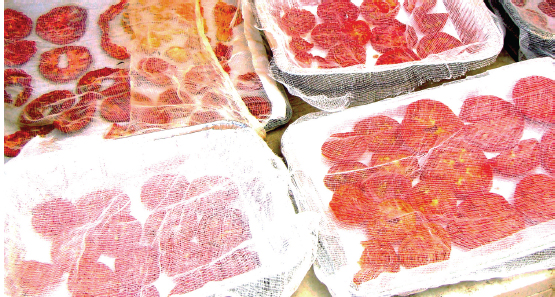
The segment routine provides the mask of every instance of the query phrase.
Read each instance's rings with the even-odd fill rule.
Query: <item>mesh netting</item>
[[[539,58],[489,71],[483,75],[420,92],[334,113],[317,113],[304,116],[288,128],[282,140],[282,151],[295,181],[295,201],[300,212],[317,212],[325,217],[320,226],[320,243],[315,264],[315,274],[329,289],[333,296],[387,296],[406,293],[467,280],[480,280],[555,267],[555,249],[555,61],[550,58]]]
[[[263,63],[268,61],[265,49],[254,44],[261,41],[261,36],[251,27],[253,15],[236,14],[243,20],[240,25],[233,28],[234,34],[229,42],[234,44],[234,50],[229,52],[229,65],[233,67],[228,75],[218,61],[220,52],[216,46],[211,47],[204,32],[203,19],[199,12],[209,9],[197,6],[197,0],[174,3],[170,1],[150,1],[138,3],[131,1],[87,1],[77,4],[64,0],[52,1],[38,5],[34,1],[19,0],[5,2],[5,39],[4,80],[5,92],[4,133],[8,138],[7,157],[13,157],[25,143],[37,135],[64,138],[79,135],[91,135],[102,138],[114,138],[185,126],[196,126],[219,121],[234,121],[247,124],[264,135],[263,126],[270,129],[287,121],[290,116],[290,110],[284,94],[273,80],[269,79]],[[216,14],[210,9],[210,15],[206,14],[206,20],[227,19],[227,14]],[[241,94],[236,93],[241,89],[257,89]],[[204,1],[202,5],[217,5]]]
[[[288,192],[288,174],[283,163],[250,128],[221,131],[212,130],[176,136],[174,130],[129,138],[102,144],[14,159],[5,165],[5,179],[11,185],[4,191],[6,216],[4,234],[5,292],[12,296],[180,296],[289,296],[295,291],[313,262],[313,251],[316,246],[316,217],[308,214],[295,214]]]
[[[470,70],[486,66],[494,61],[503,44],[502,31],[482,1],[463,1],[457,0],[435,1],[394,0],[334,1],[256,1],[257,15],[274,53],[271,68],[274,78],[283,83],[292,94],[299,96],[315,107],[329,111],[339,110],[349,106],[362,104],[408,92],[426,81],[460,77]]]
[[[503,8],[509,16],[511,20],[519,29],[518,35],[520,50],[526,59],[530,59],[540,57],[550,57],[555,58],[555,2],[548,0],[499,0]]]

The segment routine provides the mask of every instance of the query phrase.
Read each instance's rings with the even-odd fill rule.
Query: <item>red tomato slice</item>
[[[108,190],[104,189],[104,190],[95,191],[87,194],[81,197],[76,201],[75,205],[78,211],[84,218],[86,222],[95,222],[101,215],[108,216],[116,212],[124,213],[125,212],[129,213],[130,209],[130,198],[125,194],[119,190],[114,190],[112,189]]]
[[[376,204],[370,199],[366,197],[357,184],[343,184],[335,191],[329,204],[330,210],[338,221],[346,224],[353,225],[363,224],[376,219]]]
[[[16,264],[15,281],[15,285],[23,291],[24,296],[31,296],[48,295],[49,292],[62,282],[63,278],[62,279],[63,272],[54,265],[49,263],[40,262],[33,260],[21,261]]]
[[[364,249],[358,263],[362,269],[354,275],[353,282],[358,285],[362,283],[378,277],[383,272],[397,272],[400,270],[399,259],[392,245],[386,243],[382,243],[377,240],[373,240],[362,242]]]
[[[545,169],[553,175],[555,175],[555,128],[552,128],[542,136],[540,145],[541,149],[541,163],[544,169]]]
[[[439,32],[443,29],[449,17],[449,13],[426,13],[426,9],[419,7],[414,10],[414,15],[415,27],[421,31],[425,35]]]
[[[533,120],[553,124],[555,123],[555,80],[546,77],[538,76],[530,76],[518,80],[512,91],[512,97],[517,108],[527,117]]]
[[[360,13],[363,18],[374,26],[380,23],[386,23],[394,19],[398,13],[400,9],[400,5],[398,0],[364,0],[360,6]]]
[[[399,123],[395,120],[389,117],[381,115],[373,116],[359,121],[354,125],[353,130],[355,133],[365,135],[368,141],[368,150],[374,152],[385,152],[390,151],[398,146],[398,142],[396,134]]]
[[[150,178],[142,185],[140,197],[142,202],[148,210],[153,210],[157,208],[162,208],[180,201],[185,198],[185,194],[188,189],[190,184],[185,177],[174,174],[160,174]]]
[[[513,115],[517,112],[515,106],[511,103],[496,96],[488,95],[482,95],[478,96],[468,97],[463,103],[459,116],[464,121],[474,123],[482,120],[491,119],[498,119],[509,115]]]
[[[451,246],[451,242],[448,237],[446,232],[441,226],[431,223],[427,223],[424,225],[420,225],[415,233],[405,238],[401,243],[398,249],[400,264],[407,268],[412,268],[425,265],[432,263],[444,261],[450,259]]]
[[[38,17],[35,30],[37,35],[49,42],[60,45],[70,44],[80,39],[84,34],[86,30],[87,16],[88,15],[87,10],[81,7],[73,5],[68,5],[54,8],[45,14]]]
[[[373,48],[380,53],[385,53],[396,48],[412,48],[417,40],[416,33],[413,28],[402,23],[395,19],[387,23],[379,25],[373,28],[370,42]]]
[[[35,136],[26,131],[18,131],[12,134],[4,136],[4,155],[7,157],[14,157],[18,155],[23,147]]]
[[[456,212],[457,200],[452,188],[445,185],[446,184],[423,181],[421,181],[414,186],[412,191],[413,195],[407,200],[414,209],[423,213],[429,221],[442,223],[447,221],[454,217]]]
[[[32,28],[33,24],[31,19],[21,12],[9,8],[4,10],[4,39],[7,41],[11,41],[20,40],[30,35]]]
[[[295,36],[296,37],[292,37],[291,41],[289,43],[289,47],[290,49],[294,54],[305,53],[307,52],[314,47],[314,44],[310,43],[301,37]]]
[[[69,201],[59,198],[55,198],[41,203],[40,203],[33,208],[32,211],[33,216],[31,221],[32,225],[36,232],[48,238],[51,238],[59,235],[85,223],[84,219],[78,211],[74,204]]]
[[[437,4],[437,0],[407,0],[403,2],[403,6],[406,11],[410,13],[412,13],[415,8],[420,7],[421,7],[422,10],[427,12],[431,9]]]
[[[328,49],[334,46],[334,45],[346,42],[349,38],[344,32],[344,26],[336,23],[322,23],[315,26],[312,30],[310,35],[315,45],[325,49]]]
[[[119,280],[114,273],[109,267],[102,263],[94,261],[84,258],[70,271],[68,279],[68,290],[75,296],[117,296],[119,292],[120,288]]]
[[[526,177],[519,182],[515,190],[515,208],[523,214],[526,218],[534,223],[544,222],[555,219],[555,178],[544,174],[534,174]]]
[[[37,50],[36,43],[35,41],[23,40],[19,40],[8,43],[4,45],[4,66],[18,66],[22,65],[26,63],[33,57]]]
[[[371,31],[369,25],[365,21],[361,20],[354,21],[348,21],[344,23],[344,30],[345,34],[358,44],[362,46],[366,45],[370,41],[371,37]]]
[[[480,195],[476,195],[468,197],[457,206],[457,218],[471,218],[494,217],[502,215],[516,215],[514,207],[502,196],[498,194],[488,192]]]
[[[364,180],[370,175],[372,171],[364,164],[359,162],[350,161],[346,161],[337,164],[331,167],[328,172],[324,178],[324,183],[326,187],[332,191],[336,191],[341,185],[350,183],[354,184],[358,184]]]
[[[366,152],[367,148],[367,141],[365,137],[358,135],[346,137],[331,137],[326,140],[323,144],[321,148],[322,155],[334,162],[347,161],[356,161]]]
[[[199,226],[197,233],[198,242],[204,246],[209,246],[213,249],[213,253],[216,258],[228,252],[243,242],[252,238],[247,219],[240,210],[236,209],[228,208],[224,210],[218,210],[211,213],[207,213],[200,219]]]
[[[525,228],[525,223],[521,217],[513,215],[498,215],[500,216],[487,217],[457,218],[450,223],[447,228],[452,239],[453,243],[468,249],[473,249],[478,247],[501,239],[511,235]]]
[[[457,196],[465,197],[489,192],[492,185],[493,177],[492,170],[484,153],[480,151],[476,151],[465,147],[446,147],[442,146],[435,149],[430,153],[423,167],[423,171],[420,177],[423,180],[431,183],[435,182],[444,183],[451,187]]]
[[[347,43],[339,43],[335,45],[330,49],[328,53],[328,57],[334,61],[342,67],[347,67],[361,64],[365,64],[366,60],[366,51],[365,47],[361,45],[356,42],[351,42]]]
[[[157,280],[160,274],[159,252],[158,247],[138,245],[129,248],[129,252],[115,259],[114,267],[116,276],[121,280],[123,286],[128,289],[135,287],[137,291],[143,286],[151,283]]]
[[[495,172],[508,176],[517,176],[525,174],[536,168],[540,163],[540,147],[539,142],[535,139],[529,139],[521,141],[514,147],[509,150],[504,151],[494,158],[490,159],[490,163]]]
[[[555,18],[555,4],[544,1],[538,4],[538,9],[542,12],[548,16],[552,18]]]
[[[285,11],[285,14],[279,19],[278,23],[280,27],[284,32],[290,36],[296,36],[303,35],[309,32],[313,29],[316,24],[316,18],[310,11],[302,9],[293,8]]]
[[[456,38],[446,33],[442,32],[438,32],[430,34],[424,36],[419,42],[416,49],[418,54],[422,59],[426,58],[429,54],[438,54],[458,47],[463,46],[462,42]]]
[[[375,65],[381,65],[396,64],[408,62],[417,61],[421,59],[411,50],[407,48],[395,48],[384,53],[378,58]]]
[[[400,148],[387,152],[377,152],[373,154],[370,163],[370,167],[374,170],[387,172],[400,174],[405,176],[411,179],[415,177],[418,173],[420,169],[419,167],[418,160],[415,156],[413,152],[402,148]]]
[[[398,199],[409,200],[413,194],[411,180],[404,176],[396,173],[378,172],[373,174],[360,184],[360,188],[366,197],[378,203],[390,199]]]
[[[442,143],[463,127],[463,123],[451,110],[448,106],[438,101],[427,99],[421,99],[408,105],[402,122],[399,128],[399,137],[403,140],[403,145],[419,153],[426,152],[433,147]]]
[[[317,8],[317,14],[323,22],[327,22],[331,23],[342,24],[348,21],[354,21],[358,18],[359,12],[359,8],[354,4],[348,1],[338,1],[334,2],[323,3],[319,4]]]
[[[515,146],[522,137],[524,129],[524,118],[518,114],[502,117],[485,119],[477,122],[466,125],[463,128],[457,136],[463,138],[468,143],[488,152],[496,152],[509,149]]]
[[[512,3],[517,6],[521,7],[525,6],[525,5],[527,1],[528,0],[511,0],[511,4]]]
[[[386,243],[395,245],[415,232],[417,226],[423,219],[422,215],[414,210],[405,200],[395,199],[389,199],[380,203],[378,206],[377,218],[367,224],[367,232],[369,237]]]

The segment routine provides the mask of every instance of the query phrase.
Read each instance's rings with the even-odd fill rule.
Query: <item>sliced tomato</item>
[[[25,296],[32,296],[47,295],[53,289],[61,283],[63,279],[63,272],[54,265],[53,264],[41,262],[33,260],[27,260],[17,263],[16,266],[15,284],[21,290]]]
[[[383,53],[376,61],[376,65],[400,64],[401,63],[416,61],[421,60],[411,49],[407,48],[396,48]]]
[[[427,13],[425,8],[419,7],[413,11],[415,26],[418,29],[425,35],[429,34],[436,33],[442,30],[446,24],[449,17],[449,13]]]
[[[358,285],[359,285],[365,282],[378,277],[383,272],[397,272],[400,270],[399,259],[392,245],[378,241],[380,240],[371,240],[362,242],[364,249],[358,263],[362,269],[354,275],[353,282]]]
[[[367,178],[371,174],[372,170],[368,168],[365,164],[359,162],[353,161],[347,161],[336,164],[329,169],[328,172],[324,178],[324,183],[327,188],[335,192],[341,185],[346,184],[357,184],[361,182]]]
[[[370,43],[375,50],[381,53],[385,53],[396,48],[412,48],[416,42],[415,39],[417,40],[416,33],[413,28],[402,23],[395,19],[385,24],[381,24],[373,28],[371,32],[372,33]]]
[[[11,41],[20,40],[30,35],[33,25],[32,20],[22,12],[7,8],[4,11],[4,40]]]
[[[416,49],[419,56],[423,59],[432,54],[438,54],[464,45],[462,42],[456,38],[444,32],[438,32],[430,34],[424,36],[419,42]]]
[[[419,7],[424,11],[428,11],[434,7],[437,3],[437,0],[407,0],[403,2],[403,6],[406,11],[410,13],[412,13],[415,8]]]
[[[158,247],[135,245],[128,250],[129,252],[115,259],[114,266],[115,275],[120,279],[123,286],[127,289],[131,289],[135,286],[137,291],[143,286],[151,283],[157,280],[160,274],[159,253]]]
[[[502,152],[497,156],[489,160],[493,169],[500,174],[508,176],[516,176],[525,174],[536,168],[540,163],[540,143],[535,139],[528,139],[520,141],[515,147]]]
[[[38,204],[32,210],[32,218],[31,223],[36,232],[47,238],[51,238],[59,235],[85,223],[83,218],[77,210],[76,206],[70,201],[59,198],[53,198],[55,199],[48,200]]]
[[[498,119],[509,115],[513,115],[517,112],[515,106],[511,103],[493,95],[481,95],[469,97],[463,102],[459,116],[464,121],[474,123],[482,120],[493,119]]]
[[[396,132],[399,124],[395,119],[382,115],[375,116],[369,117],[355,123],[353,130],[356,133],[365,135],[368,142],[368,150],[372,152],[387,152],[398,146],[398,142]]]
[[[361,64],[365,64],[366,60],[366,51],[365,47],[361,45],[356,42],[350,42],[348,43],[339,43],[331,47],[328,53],[328,57],[334,61],[342,67],[347,67]]]
[[[376,203],[370,199],[368,199],[356,184],[343,184],[335,191],[329,204],[330,210],[338,221],[346,224],[353,225],[365,224],[376,219]]]
[[[488,152],[497,152],[509,149],[515,146],[523,135],[525,120],[520,114],[515,114],[502,117],[485,119],[477,122],[466,125],[463,128],[457,136],[462,138],[468,143]]]
[[[289,47],[291,51],[295,54],[301,53],[305,53],[307,52],[314,47],[314,44],[310,43],[304,39],[300,37],[296,36],[294,36],[289,43]]]
[[[542,167],[546,170],[553,175],[555,175],[555,128],[552,128],[542,136],[540,145],[541,151],[541,156],[540,156]]]
[[[342,24],[348,21],[354,21],[358,19],[359,13],[359,8],[354,4],[348,1],[336,1],[332,2],[323,3],[319,4],[317,8],[317,14],[320,19],[324,22],[328,22],[333,23]]]
[[[321,148],[322,155],[330,160],[334,162],[347,161],[356,161],[366,152],[367,148],[367,141],[364,136],[356,135],[345,137],[331,137],[326,140],[323,144]]]
[[[24,64],[28,62],[34,55],[37,51],[36,42],[28,40],[19,40],[8,43],[4,45],[4,66],[19,66]]]
[[[425,181],[421,181],[412,188],[412,196],[407,199],[407,200],[415,210],[419,211],[426,216],[429,221],[443,223],[448,221],[455,216],[457,203],[457,199],[452,188],[445,184]]]
[[[555,3],[543,1],[538,4],[538,9],[542,12],[548,16],[552,18],[555,18]]]
[[[325,49],[328,49],[332,47],[337,44],[343,43],[350,38],[344,33],[344,26],[341,24],[325,22],[317,25],[311,31],[310,35],[315,45]]]
[[[519,211],[529,220],[534,223],[544,222],[555,219],[555,178],[544,174],[532,174],[522,179],[517,185],[515,192],[515,208]]]
[[[184,176],[173,174],[159,174],[161,175],[156,175],[150,178],[142,185],[140,197],[142,202],[148,210],[153,210],[160,207],[164,207],[178,202],[185,198],[185,194],[188,189],[190,184]]]
[[[376,25],[382,23],[386,23],[394,19],[399,12],[400,8],[399,0],[364,0],[360,6],[360,13],[363,18],[371,24]]]
[[[293,8],[285,11],[284,15],[279,19],[278,23],[280,27],[284,32],[290,36],[296,36],[303,35],[309,32],[313,29],[316,24],[316,18],[310,11],[302,9]]]
[[[371,31],[369,25],[365,21],[361,20],[357,20],[353,21],[348,21],[344,23],[344,30],[345,34],[358,44],[362,46],[366,45],[370,41],[371,37]]]
[[[451,242],[445,234],[447,233],[441,226],[431,223],[427,223],[416,230],[416,232],[410,236],[406,237],[400,244],[398,251],[399,258],[401,265],[407,268],[412,268],[438,262],[444,261],[450,259],[451,246]]]
[[[398,199],[409,200],[412,195],[412,187],[411,180],[401,174],[382,172],[378,172],[371,175],[360,184],[360,188],[366,197],[378,203],[390,199]]]
[[[77,265],[73,267],[69,274],[68,281],[68,290],[75,296],[117,296],[120,290],[120,283],[114,272],[106,265],[86,258],[82,258]]]
[[[404,200],[398,199],[388,199],[378,204],[378,210],[376,214],[377,218],[369,222],[366,227],[366,232],[370,238],[394,245],[399,243],[408,236],[414,233],[418,225],[424,218],[420,213],[414,210],[410,204]]]
[[[553,124],[555,123],[555,80],[541,76],[530,76],[519,79],[513,88],[512,93],[512,97],[517,108],[527,117],[533,120]]]
[[[401,147],[390,151],[384,152],[377,152],[372,155],[370,163],[370,167],[374,170],[400,174],[412,179],[418,174],[420,170],[418,160],[412,151],[410,151]]]

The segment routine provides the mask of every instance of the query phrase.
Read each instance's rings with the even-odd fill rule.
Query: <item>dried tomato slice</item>
[[[395,245],[397,244],[407,237],[414,233],[420,223],[424,218],[420,213],[415,211],[405,200],[395,199],[389,199],[382,202],[378,205],[378,211],[376,214],[377,218],[370,222],[367,226],[366,231],[369,237],[382,242]]]
[[[360,13],[362,17],[372,25],[376,25],[382,23],[387,23],[394,19],[399,12],[400,8],[399,0],[364,0],[360,6]]]
[[[354,225],[365,224],[376,219],[377,204],[366,196],[356,184],[343,184],[335,191],[329,204],[330,209],[336,219],[340,222],[350,225]]]
[[[256,72],[247,72],[247,73],[236,76],[239,81],[236,83],[236,88],[239,90],[250,91],[259,90],[263,88],[263,84],[259,76]]]
[[[342,24],[348,21],[354,21],[358,18],[359,14],[359,8],[354,4],[348,1],[341,1],[339,2],[332,2],[322,3],[317,6],[317,14],[320,19],[324,22],[334,23],[338,24]]]
[[[103,214],[108,215],[114,212],[120,212],[122,213],[129,212],[129,206],[130,200],[128,196],[119,190],[107,189],[109,190],[103,189],[105,190],[100,190],[89,193],[79,198],[75,203],[78,213],[83,216],[83,217],[86,222],[94,222]]]
[[[129,253],[129,249],[134,245],[139,243],[142,235],[142,225],[138,220],[129,214],[125,213],[116,213],[111,216],[109,216],[102,220],[102,222],[93,228],[88,235],[89,242],[102,254],[116,258],[123,256]]]
[[[4,9],[4,41],[11,41],[20,40],[30,35],[32,28],[32,20],[23,13],[12,9]]]
[[[18,262],[16,265],[15,280],[16,285],[22,290],[24,295],[29,296],[35,296],[47,294],[58,285],[62,282],[63,278],[62,279],[63,273],[55,265],[48,263],[40,262],[32,260]]]
[[[429,99],[420,99],[408,105],[403,119],[399,128],[399,137],[402,139],[403,145],[419,153],[426,152],[433,147],[442,143],[463,127],[463,122],[454,114],[450,108],[441,102]]]
[[[57,90],[42,95],[35,99],[25,106],[19,118],[20,123],[24,125],[52,124],[58,115],[73,106],[76,100],[76,96],[71,91],[65,90]]]
[[[158,279],[160,274],[159,253],[158,247],[137,245],[129,247],[128,252],[115,259],[114,266],[114,271],[117,278],[121,280],[123,287],[129,290],[138,291],[143,286],[152,283]]]
[[[401,148],[394,149],[389,151],[377,152],[372,155],[369,166],[374,170],[380,171],[400,174],[405,176],[411,179],[415,177],[418,173],[420,169],[418,163],[418,159],[412,151],[406,149],[401,147]]]
[[[23,40],[19,40],[8,43],[4,45],[4,66],[19,66],[24,64],[28,62],[36,52],[37,50],[35,41]]]
[[[511,0],[511,4],[512,3],[516,6],[522,7],[525,6],[525,5],[527,1],[525,0]]]
[[[82,94],[88,92],[97,92],[106,97],[125,95],[129,98],[130,85],[129,71],[125,69],[113,68],[104,67],[106,68],[97,69],[89,72],[79,79],[77,86],[77,93]],[[112,81],[111,85],[105,87],[107,81]]]
[[[215,85],[220,79],[221,75],[215,66],[207,64],[194,66],[184,75],[183,84],[186,90],[195,95],[199,95],[205,92],[209,88]]]
[[[125,47],[120,45],[115,44],[111,41],[109,33],[109,22],[113,20],[118,14],[121,14],[127,5],[127,0],[121,0],[118,4],[112,5],[105,11],[99,16],[98,24],[101,30],[101,47],[107,54],[116,59],[124,60],[129,58],[130,56]]]
[[[426,35],[418,42],[416,50],[419,56],[423,59],[432,54],[438,54],[458,47],[463,46],[462,42],[456,38],[444,32],[439,32]]]
[[[350,38],[344,33],[344,29],[343,25],[338,24],[334,23],[320,23],[313,28],[310,35],[315,45],[325,49],[328,49],[332,47],[337,44],[343,43]]]
[[[210,246],[213,250],[214,256],[217,257],[222,255],[228,252],[243,242],[252,238],[247,219],[239,209],[227,208],[222,210],[218,210],[211,213],[206,213],[200,220],[197,235],[199,243],[204,246]]]
[[[328,53],[328,59],[332,59],[334,61],[342,67],[347,67],[361,64],[365,64],[366,60],[366,51],[365,47],[361,45],[356,42],[351,42],[347,43],[339,43],[331,47]]]
[[[4,136],[4,155],[7,157],[16,157],[20,153],[23,146],[29,142],[34,136],[29,133],[25,131],[18,131],[12,134]]]
[[[363,181],[370,175],[372,171],[364,163],[350,161],[347,161],[336,164],[329,169],[324,179],[324,183],[326,187],[332,191],[336,191],[341,185],[346,184],[352,183],[357,184]]]
[[[92,58],[91,54],[87,48],[82,46],[64,46],[64,47],[52,49],[41,54],[39,64],[39,72],[47,79],[56,83],[65,83],[78,78],[85,73],[92,63]],[[59,67],[61,56],[64,55],[67,57],[67,67]]]
[[[465,197],[489,192],[492,185],[493,177],[492,170],[486,157],[483,152],[470,149],[466,147],[447,147],[443,146],[434,149],[429,155],[428,158],[423,166],[423,170],[420,179],[432,183],[434,182],[445,183],[452,188],[457,196]]]
[[[538,9],[542,12],[548,16],[552,18],[555,18],[555,4],[544,1],[538,4]]]
[[[384,53],[376,60],[376,65],[400,64],[401,63],[416,61],[421,60],[411,49],[402,47],[400,48],[395,48]]]
[[[425,223],[417,229],[415,233],[405,238],[401,243],[398,249],[399,262],[406,268],[412,268],[438,262],[444,261],[450,259],[451,246],[451,242],[446,236],[447,232],[440,226],[432,223]]]
[[[214,8],[213,12],[216,25],[216,36],[217,40],[222,41],[230,41],[232,37],[233,33],[232,28],[242,23],[243,21],[241,10],[235,6],[221,1],[218,1]]]
[[[150,82],[158,85],[163,86],[171,85],[173,82],[174,72],[176,71],[176,67],[162,59],[154,57],[148,57],[140,60],[137,66],[138,73]]]
[[[73,5],[69,5],[67,6],[57,7],[38,17],[35,30],[37,35],[45,40],[58,45],[63,45],[75,42],[83,36],[86,30],[87,10],[81,7]]]
[[[284,32],[290,36],[296,36],[303,35],[311,31],[315,27],[316,23],[316,17],[310,11],[302,9],[293,8],[285,11],[284,15],[277,21],[280,27]]]
[[[27,102],[32,93],[33,89],[31,85],[32,77],[23,70],[9,68],[4,70],[4,103],[11,104],[15,107],[21,106]],[[8,92],[11,86],[18,86],[24,89],[16,95],[15,101],[12,97],[12,93]]]
[[[130,96],[118,96],[114,97],[110,97],[102,101],[100,109],[101,116],[108,121],[113,122],[126,122],[130,120]]]
[[[425,35],[435,33],[441,31],[444,27],[449,17],[449,13],[426,13],[425,8],[419,7],[414,9],[413,16],[414,14],[415,27],[421,31]]]
[[[368,177],[367,179],[360,183],[360,188],[366,197],[378,203],[390,199],[402,199],[409,200],[412,195],[413,195],[412,190],[411,180],[400,174],[384,172],[376,172]]]
[[[410,13],[412,13],[415,8],[419,7],[424,11],[428,11],[434,7],[437,3],[437,0],[407,0],[403,2],[403,6],[406,11]]]
[[[535,139],[527,139],[521,141],[514,147],[509,150],[504,151],[494,158],[490,159],[491,167],[497,172],[503,175],[510,176],[517,176],[525,174],[536,168],[540,163],[540,143]]]
[[[496,152],[510,149],[516,145],[523,134],[525,121],[523,117],[520,114],[516,113],[514,114],[496,118],[490,118],[466,125],[463,128],[457,136],[465,140],[468,144],[473,145],[487,152]]]
[[[481,95],[469,97],[463,102],[459,116],[463,121],[474,123],[482,120],[502,117],[516,113],[515,107],[513,104],[496,96],[490,95]]]
[[[54,127],[60,131],[65,133],[69,133],[78,131],[82,129],[91,122],[94,117],[96,110],[96,101],[102,99],[102,96],[100,94],[92,93],[87,93],[80,96],[79,102],[72,107],[68,109],[61,113],[53,123]]]
[[[393,20],[388,23],[379,25],[373,28],[370,43],[375,50],[381,53],[385,53],[396,48],[412,48],[417,41],[416,33],[413,28],[402,23],[397,20]]]
[[[540,223],[555,219],[555,178],[544,174],[532,174],[522,179],[517,185],[515,190],[514,203],[516,209],[520,212],[529,220],[533,223]]]
[[[371,31],[369,25],[365,21],[361,20],[356,20],[354,21],[348,21],[344,23],[344,33],[352,40],[358,44],[364,46],[370,41],[371,37]]]
[[[527,117],[533,120],[543,122],[554,124],[555,122],[555,80],[541,76],[528,76],[517,81],[512,91],[512,98],[517,108]]]
[[[555,128],[552,128],[542,136],[540,145],[541,153],[540,159],[543,168],[553,175],[555,175]]]
[[[250,113],[258,119],[266,119],[270,116],[272,107],[271,102],[267,99],[257,96],[245,96],[241,98],[247,107]]]
[[[331,137],[326,140],[323,144],[321,148],[322,155],[334,162],[347,161],[356,161],[366,152],[367,148],[367,141],[364,136],[356,135],[351,136],[343,137]]]
[[[289,49],[295,54],[301,53],[305,53],[307,52],[314,47],[314,44],[310,43],[304,39],[300,37],[296,36],[294,36],[289,43]]]
[[[197,111],[192,114],[190,118],[189,125],[197,125],[215,122],[218,121],[226,119],[223,115],[216,111],[212,110],[207,110],[209,111]]]
[[[119,280],[111,269],[107,265],[83,257],[76,266],[70,271],[68,279],[68,290],[75,296],[117,296],[120,290]]]
[[[452,188],[444,184],[431,181],[421,181],[413,187],[412,192],[413,196],[408,199],[409,203],[414,209],[423,213],[429,221],[442,223],[449,220],[455,216],[457,201],[456,197]]]
[[[52,238],[70,230],[85,223],[83,217],[78,213],[75,205],[69,201],[59,198],[54,198],[38,204],[32,209],[32,217],[31,222],[33,227],[36,232],[47,238]]]
[[[220,208],[225,207],[230,203],[239,197],[239,190],[236,183],[230,178],[222,176],[213,176],[209,175],[207,176],[199,177],[191,182],[189,189],[186,194],[187,199],[193,199],[200,200],[200,205],[203,209]]]
[[[396,133],[399,124],[395,119],[382,115],[375,116],[369,117],[355,123],[353,130],[356,133],[365,135],[368,141],[368,150],[374,152],[386,152],[398,146],[398,143]]]
[[[358,285],[364,282],[377,278],[382,272],[398,272],[400,269],[399,259],[392,245],[380,242],[377,240],[367,241],[362,242],[364,249],[358,263],[362,269],[354,275],[353,282]]]
[[[142,202],[148,210],[153,210],[161,207],[162,208],[180,201],[185,198],[185,194],[188,189],[190,184],[185,177],[173,174],[161,174],[149,178],[141,187],[141,192],[140,197]]]

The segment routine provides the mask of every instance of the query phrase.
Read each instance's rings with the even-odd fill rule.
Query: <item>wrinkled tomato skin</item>
[[[404,176],[396,173],[378,172],[371,175],[360,184],[360,188],[366,197],[378,203],[390,199],[397,199],[408,200],[412,195],[412,191],[411,180]]]
[[[502,152],[497,156],[489,160],[495,172],[499,173],[506,176],[517,176],[525,174],[536,168],[540,163],[540,143],[535,139],[521,140],[515,147]]]
[[[471,123],[463,127],[457,137],[464,138],[467,143],[488,152],[497,152],[509,149],[515,146],[523,135],[525,122],[523,117],[517,114],[513,116],[506,116],[502,118],[495,118],[482,120],[475,123]]]
[[[423,59],[427,57],[431,54],[438,54],[458,47],[463,46],[462,42],[456,38],[444,32],[439,32],[426,35],[419,41],[416,48],[418,53],[419,57]]]
[[[328,57],[330,58],[342,67],[347,67],[361,64],[365,64],[366,60],[366,49],[361,45],[356,42],[352,42],[350,43],[339,43],[335,45],[330,49],[328,53]]]
[[[449,220],[455,216],[457,203],[457,199],[452,188],[444,184],[424,181],[421,181],[412,188],[412,195],[408,200],[409,204],[416,210],[425,215],[427,219],[433,222],[437,221],[441,223]]]
[[[552,175],[555,175],[555,128],[552,128],[542,136],[540,146],[540,158],[542,167],[546,170]]]
[[[336,137],[331,137],[326,140],[323,144],[321,148],[322,155],[332,162],[351,161],[355,161],[359,159],[364,153],[366,151],[367,145],[366,139],[362,136],[353,136],[344,138]]]
[[[28,62],[34,55],[37,51],[36,42],[27,40],[17,40],[4,45],[4,66],[19,66],[24,64]]]
[[[496,119],[510,115],[514,115],[516,112],[515,106],[511,103],[493,95],[482,95],[469,97],[463,102],[459,116],[464,121],[474,123],[488,119]]]
[[[32,28],[32,20],[21,12],[9,8],[4,10],[4,40],[11,41],[20,40],[30,35]]]
[[[420,170],[418,159],[412,151],[400,147],[390,151],[380,152],[373,153],[369,166],[375,171],[380,171],[400,174],[412,179],[416,177]]]
[[[547,123],[555,124],[555,80],[541,76],[529,76],[518,80],[512,90],[512,98],[518,110],[520,110],[526,117],[536,121]]]
[[[313,29],[316,24],[316,18],[310,11],[302,9],[293,8],[286,11],[284,15],[280,18],[278,23],[284,32],[290,36],[296,36],[303,35],[309,32]]]
[[[401,265],[407,268],[412,268],[447,260],[450,258],[451,246],[451,241],[444,241],[439,237],[434,235],[426,230],[426,232],[419,232],[405,238],[400,244],[398,250],[398,254]]]
[[[36,25],[36,34],[47,41],[59,45],[65,45],[79,40],[84,34],[86,30],[87,10],[78,6],[72,5],[57,7],[38,17]]]
[[[516,209],[522,213],[527,219],[533,223],[540,223],[555,219],[555,178],[544,174],[532,174],[522,179],[517,185],[515,191],[515,200],[514,204]]]
[[[343,24],[349,21],[354,21],[358,18],[359,14],[359,8],[354,4],[348,1],[338,1],[332,2],[322,3],[318,5],[317,10],[317,14],[319,18],[325,22],[335,23],[339,24]]]
[[[320,23],[315,26],[311,31],[310,36],[313,41],[315,45],[325,49],[329,49],[335,45],[345,42],[349,37],[345,34],[343,29],[343,25],[338,24],[334,23]]]
[[[442,30],[447,22],[449,15],[448,13],[427,13],[421,8],[417,8],[414,12],[414,18],[416,27],[425,35],[430,34],[436,33]]]
[[[345,184],[340,186],[336,192],[334,192],[332,199],[329,204],[330,209],[335,218],[342,223],[350,225],[359,225],[375,220],[376,205],[372,200],[368,199],[356,184]]]
[[[411,50],[407,48],[396,48],[382,54],[376,61],[376,65],[385,65],[398,64],[408,62],[417,61],[421,59]]]
[[[399,12],[400,8],[399,0],[364,0],[360,6],[360,13],[363,18],[370,23],[374,25],[387,22],[394,19]]]
[[[402,23],[397,20],[393,20],[386,24],[381,24],[371,29],[371,34],[370,43],[373,49],[383,54],[391,50],[398,48],[412,48],[415,43],[416,33],[413,28]]]
[[[346,161],[336,164],[329,169],[328,172],[324,178],[324,183],[326,187],[332,191],[336,191],[341,185],[351,183],[356,184],[361,182],[364,180],[371,174],[372,170],[368,168],[365,164],[359,162],[353,161]]]
[[[368,150],[372,152],[386,152],[390,151],[398,146],[397,134],[396,134],[399,124],[395,119],[381,115],[374,116],[361,120],[354,125],[353,130],[356,133],[362,134],[366,136],[368,143]]]
[[[353,282],[358,285],[364,282],[368,281],[377,277],[383,272],[397,272],[400,270],[399,259],[392,245],[380,242],[377,240],[366,241],[361,243],[364,249],[358,263],[362,269],[354,275]]]

